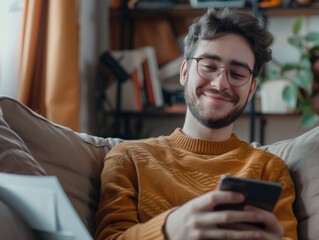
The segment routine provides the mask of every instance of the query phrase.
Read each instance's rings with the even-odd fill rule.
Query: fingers
[[[201,212],[194,215],[192,217],[193,224],[192,225],[198,228],[222,228],[226,229],[247,230],[257,230],[261,229],[254,225],[250,224],[252,223],[257,224],[262,222],[262,220],[257,213],[246,211],[226,210],[224,211],[219,211]]]
[[[242,240],[247,239],[251,240],[254,239],[258,239],[260,235],[258,232],[250,231],[239,231],[227,229],[217,229],[211,230],[213,229],[208,229],[204,231],[199,231],[197,232],[198,236],[196,236],[196,239],[228,239],[226,240],[233,239],[240,239]]]
[[[237,204],[243,202],[244,196],[238,193],[223,191],[213,191],[192,200],[178,208],[169,215],[165,227],[165,231],[169,239],[171,238],[178,239],[248,239],[280,239],[283,235],[283,231],[278,221],[273,213],[264,210],[249,206],[245,206],[244,210],[238,211],[234,210],[214,211],[214,207],[220,204]],[[265,225],[265,229],[262,229],[250,224],[251,223],[261,223]]]
[[[227,191],[216,191],[212,192],[209,192],[197,198],[196,201],[190,201],[189,203],[194,212],[201,211],[211,211],[213,210],[215,206],[222,204],[235,204],[242,203],[244,200],[244,195],[240,193],[233,192]]]
[[[203,234],[207,231],[211,232],[217,229],[217,224],[220,223],[219,218],[214,215],[219,213],[212,210],[216,205],[224,203],[230,204],[234,204],[242,202],[244,200],[244,196],[242,194],[223,191],[215,191],[213,192],[209,192],[201,196],[191,200],[185,204],[178,208],[170,214],[167,218],[164,230],[170,240],[170,238],[179,239],[189,239],[189,236],[191,236],[199,234]],[[195,237],[193,239],[201,239]]]
[[[278,220],[272,212],[268,211],[258,208],[251,206],[245,206],[244,211],[250,212],[251,213],[255,215],[259,222],[262,222],[265,226],[264,231],[277,234],[279,236],[283,236],[284,232],[284,231]]]

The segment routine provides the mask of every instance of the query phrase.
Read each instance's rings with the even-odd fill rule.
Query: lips
[[[226,92],[222,92],[218,91],[215,89],[207,89],[201,88],[203,89],[199,89],[199,92],[203,95],[207,97],[212,98],[223,101],[232,102],[236,102],[238,101],[238,97],[236,96],[234,96]]]

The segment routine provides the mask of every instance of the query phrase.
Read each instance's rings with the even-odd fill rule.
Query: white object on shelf
[[[282,96],[282,95],[284,88],[290,84],[290,81],[286,79],[282,78],[278,78],[278,79],[269,80],[262,84],[260,91],[261,107],[261,112],[266,113],[289,113],[293,112],[293,109],[289,108],[287,104],[284,100]]]

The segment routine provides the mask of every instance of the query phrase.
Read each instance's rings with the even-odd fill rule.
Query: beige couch
[[[57,176],[72,204],[90,233],[93,234],[95,229],[94,216],[98,205],[100,182],[100,174],[103,167],[103,160],[106,153],[121,139],[96,137],[81,133],[77,133],[48,121],[12,98],[0,97],[0,142],[0,172],[39,175],[53,175]],[[319,240],[319,229],[316,224],[319,220],[319,126],[296,138],[279,142],[266,146],[259,146],[254,142],[255,147],[259,147],[276,154],[283,158],[289,167],[295,183],[297,197],[295,205],[295,212],[299,222],[298,229],[300,239]],[[0,200],[0,239],[36,239],[35,234],[18,214],[5,203]]]

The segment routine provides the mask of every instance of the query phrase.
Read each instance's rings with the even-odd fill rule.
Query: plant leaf
[[[301,58],[300,63],[301,68],[308,70],[312,71],[311,70],[311,66],[312,68],[311,62],[308,56],[307,55],[303,55]]]
[[[304,100],[303,98],[303,100],[299,100],[298,106],[298,110],[302,112],[311,111],[312,111],[312,102],[308,99]]]
[[[303,24],[303,18],[302,16],[298,16],[294,22],[292,26],[292,31],[294,35],[297,35],[300,31]]]
[[[297,89],[296,85],[291,84],[287,86],[286,86],[283,91],[282,93],[282,97],[285,102],[286,102],[289,107],[294,108],[295,108],[297,100],[297,95],[298,87]]]
[[[311,44],[310,51],[314,51],[313,50],[318,48],[319,46],[319,40],[314,40],[316,41],[312,41]]]
[[[302,127],[312,127],[316,124],[317,124],[319,120],[318,116],[315,112],[311,111],[305,111],[304,113],[303,111],[300,121],[300,123]]]
[[[295,47],[300,51],[300,50],[302,47],[302,40],[300,36],[296,35],[292,36],[287,38],[289,39],[287,40],[289,44]]]
[[[310,31],[312,32],[308,32],[305,36],[305,40],[311,42],[318,41],[319,39],[319,32]]]
[[[300,64],[298,63],[285,63],[287,64],[283,64],[281,68],[281,73],[283,73],[291,70],[298,69],[300,68]]]
[[[274,79],[280,77],[280,72],[277,70],[272,70],[268,71],[266,78],[267,79]]]
[[[313,75],[311,70],[305,69],[301,69],[293,78],[293,82],[300,87],[306,90],[308,94],[310,92],[312,87],[312,83]]]

